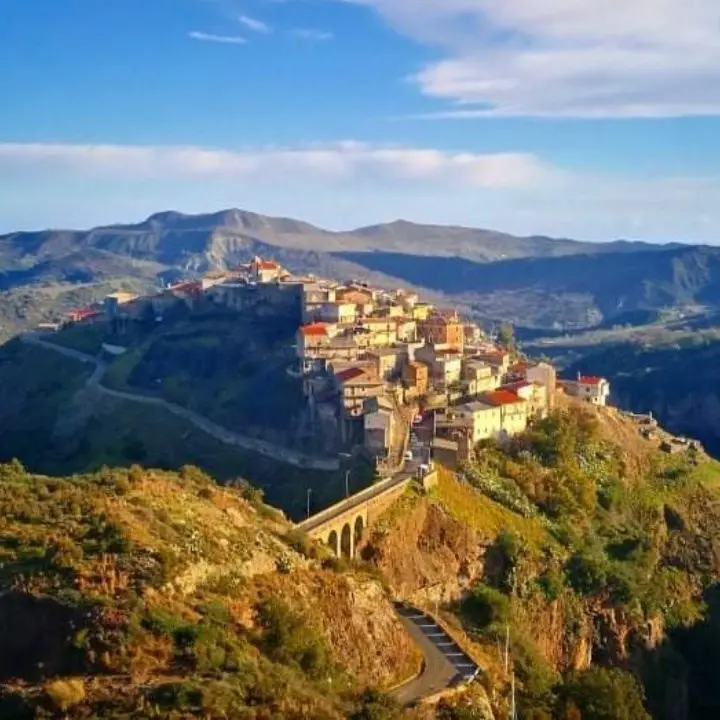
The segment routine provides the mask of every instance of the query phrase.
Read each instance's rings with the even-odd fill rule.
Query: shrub
[[[564,577],[555,567],[546,569],[538,578],[537,583],[547,600],[551,602],[555,601],[560,595],[564,586]]]
[[[182,618],[162,608],[157,608],[150,611],[144,619],[142,623],[145,628],[157,635],[161,636],[174,637],[176,633],[187,625],[187,622]]]
[[[508,598],[496,589],[483,584],[477,584],[462,602],[462,611],[474,625],[481,629],[485,629],[495,625],[505,624],[510,618],[510,603]]]
[[[265,653],[273,660],[298,667],[312,679],[326,678],[333,670],[329,651],[320,633],[309,626],[304,618],[293,612],[287,604],[277,599],[271,599],[259,603],[256,608],[258,619],[263,631],[260,644]]]
[[[350,720],[393,720],[400,717],[401,706],[389,696],[374,689],[367,689],[360,698],[359,704],[355,711],[351,712],[349,716]]]
[[[55,680],[47,683],[44,689],[47,697],[53,707],[63,712],[83,702],[85,695],[84,682],[80,679],[70,679],[68,680]]]
[[[607,576],[607,560],[598,554],[586,551],[579,551],[572,555],[566,565],[566,574],[568,581],[574,590],[585,595],[593,595],[598,593],[606,586]]]
[[[288,544],[295,550],[307,558],[313,559],[317,559],[320,554],[317,544],[304,531],[297,529],[289,531],[285,538]]]

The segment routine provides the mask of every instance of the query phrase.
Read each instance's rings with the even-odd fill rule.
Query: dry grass
[[[65,680],[55,680],[46,684],[45,688],[45,692],[48,698],[54,707],[62,712],[66,712],[73,707],[83,702],[85,698],[85,691],[83,679],[67,679]]]
[[[469,526],[489,541],[493,540],[503,530],[510,531],[522,537],[532,546],[538,547],[551,542],[551,538],[540,522],[534,519],[522,517],[483,495],[469,485],[460,481],[455,474],[446,468],[441,467],[439,471],[439,482],[432,495],[450,515],[460,522]]]

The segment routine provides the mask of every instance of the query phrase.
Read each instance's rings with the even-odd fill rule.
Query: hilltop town
[[[609,383],[603,378],[581,376],[572,381],[559,382],[552,364],[531,361],[515,351],[513,344],[489,337],[478,325],[463,319],[456,310],[424,303],[415,291],[378,289],[358,280],[347,282],[292,274],[276,262],[255,257],[247,264],[228,271],[214,270],[198,279],[176,283],[149,297],[115,292],[98,305],[73,311],[59,325],[43,326],[44,330],[58,330],[69,325],[109,324],[115,329],[115,337],[122,337],[124,329],[135,321],[149,320],[160,326],[177,306],[207,312],[218,308],[266,322],[280,318],[296,327],[295,358],[285,372],[300,383],[307,406],[303,423],[307,434],[336,439],[325,445],[327,453],[360,450],[375,461],[379,472],[390,473],[412,459],[422,472],[430,466],[433,449],[466,459],[477,443],[488,438],[504,439],[523,432],[531,422],[547,415],[559,390],[597,405],[604,405],[610,393]],[[104,343],[104,352],[117,356],[128,350],[124,346]]]

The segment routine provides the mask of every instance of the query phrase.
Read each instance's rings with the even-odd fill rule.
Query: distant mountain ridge
[[[674,244],[662,245],[621,240],[602,244],[539,236],[519,237],[496,231],[456,226],[423,225],[401,220],[344,231],[330,231],[296,219],[266,216],[236,208],[207,214],[189,215],[174,211],[159,212],[138,223],[110,225],[86,230],[51,230],[9,233],[0,237],[0,290],[10,291],[27,286],[131,279],[153,286],[168,278],[197,274],[213,268],[227,269],[258,254],[273,257],[293,271],[325,274],[340,278],[363,277],[381,285],[410,284],[430,297],[457,304],[481,318],[507,320],[534,327],[591,325],[612,318],[615,313],[685,302],[720,302],[720,291],[715,291],[718,248]]]

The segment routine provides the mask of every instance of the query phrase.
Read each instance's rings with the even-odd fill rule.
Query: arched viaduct
[[[413,482],[413,473],[407,472],[380,482],[325,510],[298,524],[298,528],[306,532],[309,536],[326,544],[339,557],[353,558],[364,533],[392,503],[402,495],[409,484]],[[436,477],[434,472],[422,479],[422,483],[426,488],[434,484]]]

